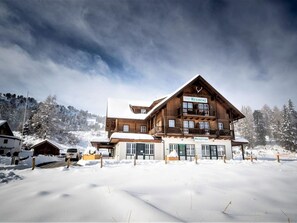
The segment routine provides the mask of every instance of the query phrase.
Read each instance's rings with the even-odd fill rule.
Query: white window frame
[[[174,128],[175,126],[175,120],[173,119],[169,119],[169,121],[168,126]]]
[[[124,124],[123,127],[123,132],[129,132],[129,125],[128,124]]]
[[[142,133],[146,133],[147,131],[147,127],[145,125],[141,125],[140,128],[140,132]]]
[[[224,124],[221,122],[219,122],[218,125],[218,129],[220,130],[224,130]]]
[[[184,120],[183,123],[183,127],[186,128],[194,128],[195,126],[195,125],[194,121],[190,120]]]
[[[126,146],[126,155],[132,155],[136,154],[136,143],[127,143]]]
[[[154,144],[145,144],[145,155],[154,155]]]

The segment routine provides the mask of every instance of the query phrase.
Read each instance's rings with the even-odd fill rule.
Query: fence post
[[[251,153],[251,162],[253,162],[253,157]]]
[[[276,155],[277,161],[279,164],[280,162],[280,155],[278,154]]]
[[[32,170],[36,169],[35,168],[35,157],[33,157],[32,160]]]
[[[70,166],[70,157],[68,157],[67,162],[67,168],[71,167]]]
[[[165,155],[165,164],[167,164],[168,160],[167,155]]]
[[[136,154],[134,154],[134,166],[136,166]]]
[[[198,164],[198,155],[196,153],[195,158],[195,163]]]
[[[100,155],[101,164],[100,167],[101,169],[103,166],[103,157],[104,156]]]
[[[224,163],[226,163],[226,155],[224,153],[223,158]]]

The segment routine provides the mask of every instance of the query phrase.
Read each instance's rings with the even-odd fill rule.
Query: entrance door
[[[218,159],[218,153],[217,146],[215,145],[210,145],[210,159]]]
[[[139,143],[137,143],[136,146],[136,159],[145,159],[145,144]]]
[[[186,160],[187,159],[186,152],[186,145],[184,144],[179,144],[178,146],[178,150],[179,160]]]

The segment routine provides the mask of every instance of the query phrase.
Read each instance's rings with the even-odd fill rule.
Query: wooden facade
[[[203,158],[210,159],[217,159],[225,157],[228,159],[232,159],[232,145],[231,143],[234,138],[234,121],[244,118],[244,115],[205,80],[199,74],[168,96],[151,102],[136,102],[124,101],[116,99],[109,99],[108,104],[106,120],[106,130],[108,133],[109,142],[91,142],[98,148],[106,148],[107,143],[109,149],[113,148],[114,152],[112,154],[120,159],[128,159],[134,156],[144,159],[163,159],[170,153],[175,150],[180,160],[193,160],[196,155]],[[147,140],[148,135],[153,139]]]
[[[187,137],[206,136],[211,138],[224,139],[234,139],[234,132],[233,121],[244,118],[243,114],[239,111],[218,92],[207,82],[200,76],[199,76],[170,96],[161,100],[153,102],[151,107],[131,106],[131,110],[136,114],[144,112],[148,115],[143,119],[128,119],[117,117],[106,117],[106,131],[108,131],[109,138],[113,132],[147,133],[157,137],[171,136],[174,137]]]

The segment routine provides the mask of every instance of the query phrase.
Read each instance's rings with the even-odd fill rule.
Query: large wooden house
[[[244,115],[215,89],[201,76],[197,75],[170,95],[152,102],[136,101],[130,100],[108,99],[106,122],[106,130],[108,133],[108,139],[103,142],[92,142],[92,144],[98,148],[109,148],[111,156],[121,159],[125,159],[132,158],[135,154],[138,159],[162,159],[175,150],[180,160],[191,160],[197,154],[200,158],[217,159],[225,155],[229,160],[232,156],[232,141],[234,138],[234,121],[244,118]]]

